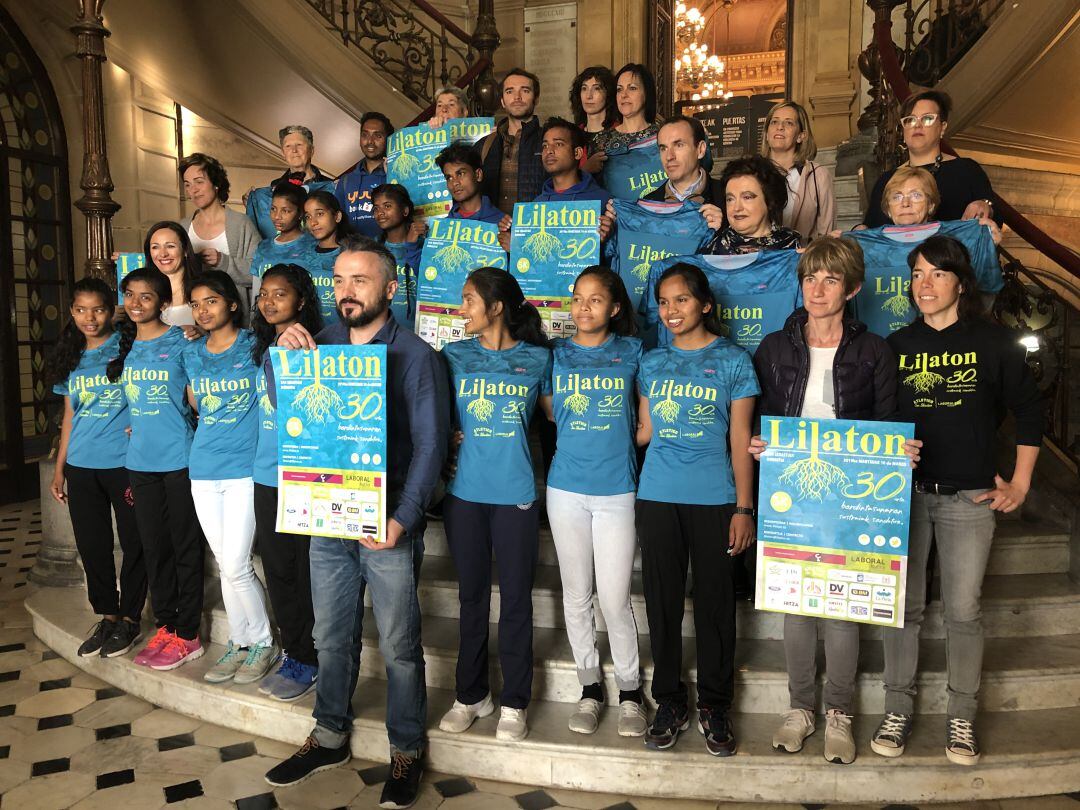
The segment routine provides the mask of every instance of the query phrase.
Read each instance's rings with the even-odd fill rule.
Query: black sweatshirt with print
[[[1018,333],[981,318],[968,318],[939,331],[927,326],[921,318],[892,334],[887,341],[898,360],[898,421],[914,422],[916,437],[924,442],[915,476],[920,480],[968,489],[992,489],[996,470],[995,435],[1007,409],[1014,414],[1017,445],[1041,445],[1044,422],[1044,405],[1026,360],[1026,350],[1019,342]]]

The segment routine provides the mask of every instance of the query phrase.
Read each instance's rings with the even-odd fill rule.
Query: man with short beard
[[[448,380],[433,349],[416,336],[399,326],[388,310],[398,285],[395,258],[381,245],[364,237],[346,237],[334,266],[334,285],[339,321],[313,337],[300,325],[293,325],[280,335],[277,345],[292,349],[313,349],[320,345],[384,344],[387,348],[387,530],[384,544],[363,536],[359,541],[313,536],[310,548],[315,643],[319,661],[313,733],[295,754],[269,771],[265,777],[272,786],[294,785],[319,772],[348,763],[353,716],[351,699],[357,683],[364,590],[370,593],[387,675],[387,728],[391,752],[391,769],[380,800],[381,807],[406,808],[415,801],[421,776],[426,724],[425,666],[420,639],[420,616],[416,588],[423,547],[426,508],[438,480],[448,444],[450,419]]]
[[[506,116],[493,131],[476,144],[483,163],[483,182],[482,191],[504,214],[511,215],[516,202],[530,202],[539,194],[546,176],[541,159],[541,125],[534,113],[540,94],[539,78],[522,68],[512,68],[500,82],[500,101]]]

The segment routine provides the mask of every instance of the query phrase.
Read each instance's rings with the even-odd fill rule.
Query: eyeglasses
[[[913,203],[921,203],[926,197],[925,193],[919,190],[915,190],[907,193],[897,192],[889,196],[889,202],[898,205],[907,200]]]
[[[939,118],[939,114],[925,114],[920,116],[909,115],[900,119],[902,126],[906,129],[910,129],[921,123],[925,127],[929,127],[935,124]]]

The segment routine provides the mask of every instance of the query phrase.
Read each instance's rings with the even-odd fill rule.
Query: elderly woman
[[[900,166],[885,185],[880,198],[881,211],[893,226],[852,231],[846,236],[860,243],[866,259],[867,277],[864,289],[855,300],[855,313],[873,332],[884,337],[911,322],[916,314],[908,295],[908,278],[907,255],[914,246],[936,234],[951,236],[964,244],[977,271],[979,290],[985,293],[996,293],[1001,287],[1001,275],[995,248],[1001,239],[1001,231],[993,220],[983,217],[968,220],[938,221],[942,203],[937,185],[932,174],[925,169]]]
[[[261,239],[258,229],[248,217],[225,206],[229,196],[230,184],[226,170],[217,159],[202,153],[193,153],[180,161],[179,172],[185,195],[196,209],[191,217],[181,220],[193,249],[207,269],[216,269],[228,273],[236,283],[245,301],[244,313],[250,311],[251,259]]]
[[[435,111],[433,116],[427,123],[432,128],[441,127],[450,120],[468,117],[469,113],[469,105],[466,93],[463,89],[455,86],[444,86],[437,91],[435,98]]]
[[[724,211],[714,205],[708,204],[701,206],[701,213],[716,234],[703,253],[727,255],[800,247],[801,239],[799,233],[782,225],[784,208],[787,200],[787,182],[770,159],[760,156],[750,156],[733,160],[726,165],[719,180],[724,200]]]
[[[858,293],[864,278],[863,253],[856,243],[825,236],[812,243],[801,256],[798,267],[804,305],[789,317],[782,331],[766,335],[753,359],[761,388],[760,410],[763,415],[862,420],[888,420],[896,409],[897,364],[884,339],[871,333],[860,321],[845,318],[845,305]],[[784,616],[784,647],[789,679],[790,708],[773,738],[772,747],[796,753],[815,728],[816,661],[819,626],[824,634],[826,675],[823,700],[826,709],[824,755],[827,761],[846,764],[855,760],[856,750],[851,728],[859,646],[859,625],[854,622],[788,614]],[[749,449],[756,457],[764,450],[765,442],[755,436]]]
[[[312,162],[314,150],[313,135],[310,129],[301,125],[290,125],[279,130],[279,145],[288,170],[265,187],[250,190],[245,199],[247,216],[257,225],[262,239],[271,238],[277,235],[269,214],[272,189],[279,183],[287,181],[297,185],[302,185],[306,191],[324,190],[333,191],[333,179],[324,175]]]
[[[829,233],[835,226],[835,203],[832,186],[833,179],[829,170],[814,162],[817,151],[807,111],[796,102],[788,100],[776,104],[766,116],[761,145],[760,154],[770,159],[787,178],[788,194],[781,224],[798,232],[804,245],[819,236]]]
[[[940,144],[947,130],[951,104],[951,98],[941,91],[929,90],[911,96],[903,103],[900,113],[904,141],[908,151],[908,161],[892,172],[886,172],[877,181],[869,198],[872,202],[882,198],[885,187],[899,168],[923,168],[932,174],[940,193],[940,202],[937,213],[939,220],[995,218],[992,201],[993,193],[987,174],[975,160],[943,154]],[[885,212],[871,205],[864,220],[864,227],[876,227],[886,224]]]

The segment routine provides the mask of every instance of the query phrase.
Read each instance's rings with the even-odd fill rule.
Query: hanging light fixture
[[[725,65],[718,55],[709,53],[709,46],[700,40],[707,24],[707,16],[697,7],[688,6],[684,0],[680,0],[675,7],[675,29],[676,39],[681,49],[676,55],[674,62],[674,72],[677,97],[682,100],[688,99],[697,100],[704,98],[729,98],[734,94],[725,90],[724,79]],[[736,0],[720,0],[719,6],[728,12]]]

